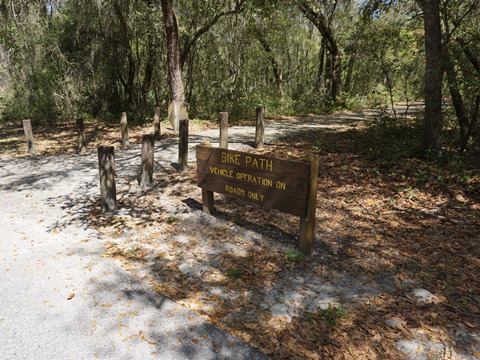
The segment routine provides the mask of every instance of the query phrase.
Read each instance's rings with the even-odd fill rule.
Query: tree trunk
[[[442,114],[442,80],[443,76],[442,59],[442,39],[440,13],[440,0],[422,0],[424,15],[425,45],[426,66],[425,75],[425,127],[423,141],[421,151],[424,155],[437,155],[440,151],[441,146],[440,137],[443,125]]]
[[[344,87],[344,91],[348,93],[352,92],[352,86],[353,72],[356,59],[356,52],[353,52],[350,56],[347,67],[347,73],[345,82]]]
[[[452,101],[456,114],[460,127],[460,134],[459,145],[460,151],[464,151],[468,142],[468,139],[470,135],[469,127],[470,123],[463,99],[461,94],[459,90],[458,83],[453,64],[448,54],[445,54],[445,70],[448,83],[449,90],[451,95]]]
[[[126,57],[128,61],[128,76],[126,82],[120,73],[120,78],[125,91],[127,97],[126,101],[126,105],[132,104],[135,98],[135,87],[134,85],[136,68],[130,43],[130,37],[128,27],[127,20],[124,15],[120,6],[115,0],[113,6],[120,23],[120,28],[124,50]]]
[[[282,72],[273,52],[269,44],[261,31],[260,30],[256,32],[256,36],[258,40],[261,44],[270,59],[276,83],[277,90],[282,98],[284,94],[283,83],[283,79]]]
[[[172,101],[178,101],[183,102],[185,101],[184,88],[182,77],[180,54],[180,50],[177,18],[175,12],[173,4],[173,0],[161,0],[162,9],[167,39],[168,78],[171,93]]]
[[[342,68],[341,57],[340,52],[338,48],[335,48],[335,50],[332,54],[332,79],[331,96],[333,100],[336,100],[340,94],[341,88],[341,80]]]
[[[325,83],[324,77],[325,59],[325,48],[324,41],[322,41],[319,52],[319,62],[317,75],[317,79],[315,87],[315,92],[319,93],[319,94],[323,92],[324,91]]]
[[[143,106],[146,106],[148,102],[148,94],[150,89],[151,81],[153,75],[155,63],[156,55],[157,51],[154,43],[149,41],[148,47],[149,45],[148,56],[145,71],[142,84],[142,96]]]
[[[331,79],[330,96],[335,101],[340,93],[341,89],[342,61],[341,51],[338,45],[330,22],[320,10],[309,0],[301,0],[298,6],[304,15],[313,23],[320,33],[325,41],[326,47],[331,56]]]

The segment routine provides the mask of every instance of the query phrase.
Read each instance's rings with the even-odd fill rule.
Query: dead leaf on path
[[[199,340],[194,338],[194,339],[191,340],[194,344],[198,344],[199,342]]]
[[[75,294],[74,293],[70,293],[67,298],[67,300],[70,300],[74,298]]]

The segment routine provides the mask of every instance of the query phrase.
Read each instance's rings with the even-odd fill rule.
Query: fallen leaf
[[[74,293],[70,293],[67,298],[67,300],[70,300],[74,298],[75,294]]]

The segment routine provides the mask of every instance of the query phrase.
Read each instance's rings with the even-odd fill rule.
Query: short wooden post
[[[308,202],[306,216],[300,218],[300,234],[298,247],[300,252],[308,256],[311,255],[313,245],[315,228],[316,207],[318,172],[319,164],[318,160],[315,156],[311,155],[309,159],[310,163],[309,188],[308,191]]]
[[[98,149],[99,173],[100,177],[101,205],[102,212],[110,211],[114,211],[117,206],[116,195],[115,172],[115,167],[114,146],[99,146]]]
[[[179,120],[179,150],[178,161],[179,167],[177,171],[182,172],[188,169],[188,130],[189,120]]]
[[[122,148],[125,148],[129,146],[128,131],[127,113],[125,112],[121,112],[120,117],[121,136],[122,142]]]
[[[36,154],[36,150],[34,140],[32,127],[30,118],[22,121],[23,125],[24,133],[26,138],[27,146],[27,150],[30,155]]]
[[[85,127],[83,118],[78,118],[76,119],[76,123],[78,138],[78,152],[81,153],[87,150],[87,143],[85,133]]]
[[[142,187],[150,185],[153,183],[153,175],[154,153],[154,147],[155,139],[154,135],[145,135],[142,137],[141,158],[141,172],[139,178],[139,185]]]
[[[260,106],[256,108],[256,123],[255,144],[255,148],[258,149],[263,149],[264,145],[264,140],[265,118],[265,108],[262,106]]]
[[[161,140],[161,132],[160,113],[160,107],[154,107],[154,138],[156,141]]]
[[[220,132],[219,147],[221,148],[228,149],[228,112],[220,112]]]
[[[202,197],[203,211],[208,214],[212,215],[214,211],[214,195],[213,191],[206,190],[202,188]],[[211,143],[207,141],[203,141],[200,145],[211,147]]]

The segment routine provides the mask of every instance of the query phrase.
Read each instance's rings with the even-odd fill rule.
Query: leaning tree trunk
[[[331,23],[318,7],[310,0],[301,0],[298,5],[299,8],[305,16],[313,23],[320,33],[325,42],[326,47],[331,56],[331,82],[330,93],[332,100],[336,100],[341,91],[342,63],[342,56]]]
[[[425,155],[435,155],[439,153],[441,147],[440,138],[443,125],[442,112],[442,80],[443,76],[442,59],[442,39],[440,13],[440,0],[422,0],[424,16],[425,44],[425,54],[426,58],[425,63],[425,127],[421,152]]]
[[[167,39],[168,76],[170,91],[171,91],[172,101],[184,102],[185,98],[182,77],[180,55],[180,49],[177,19],[173,5],[173,0],[161,0],[162,9]]]

